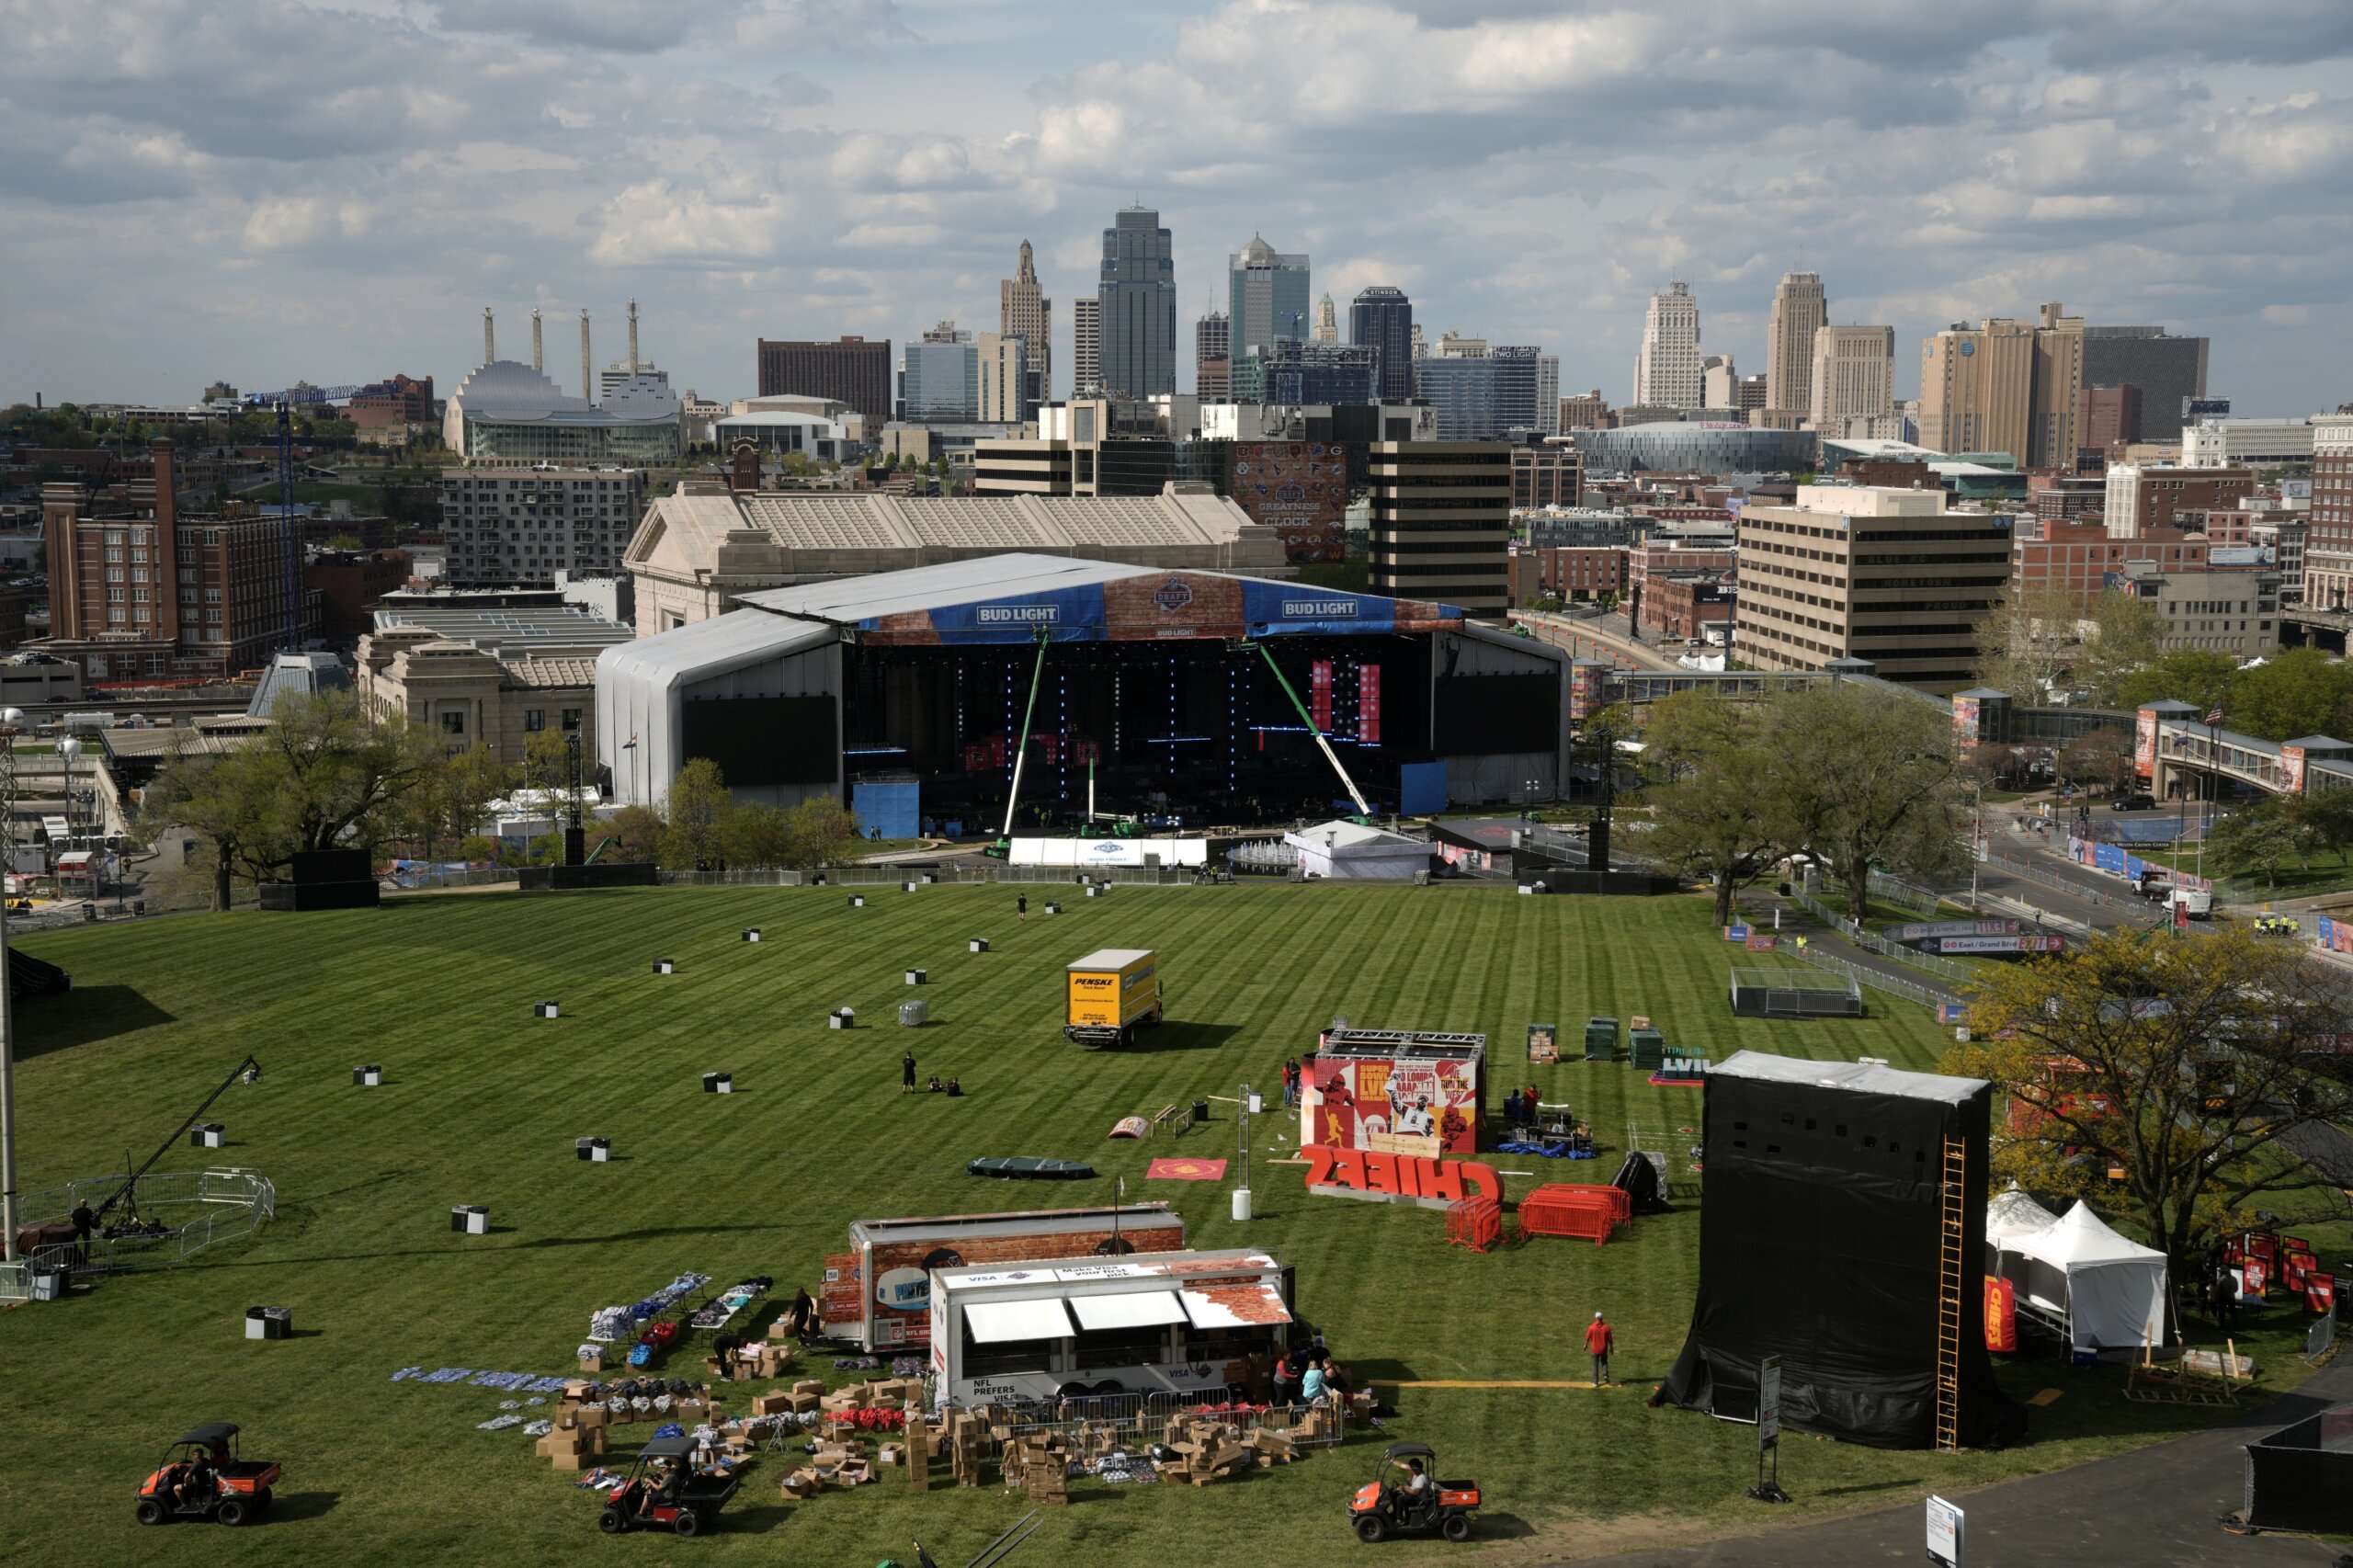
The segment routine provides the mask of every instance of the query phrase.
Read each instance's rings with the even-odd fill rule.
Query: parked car
[[[2154,809],[2155,801],[2150,793],[2143,791],[2120,795],[2109,802],[2109,809],[2115,812],[2122,812]]]

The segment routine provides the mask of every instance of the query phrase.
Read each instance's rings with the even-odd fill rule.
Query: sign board
[[[1316,1143],[1302,1151],[1310,1160],[1304,1181],[1308,1189],[1336,1188],[1348,1192],[1393,1196],[1452,1202],[1470,1198],[1503,1199],[1501,1178],[1494,1167],[1484,1163],[1423,1157]]]
[[[1764,1449],[1776,1447],[1778,1439],[1782,1376],[1780,1357],[1768,1356],[1761,1360],[1759,1370],[1757,1417],[1758,1447]]]
[[[1965,1512],[1958,1506],[1932,1494],[1926,1500],[1926,1544],[1929,1559],[1951,1568],[1961,1568],[1965,1545]]]
[[[1989,918],[1901,924],[1886,929],[1885,934],[1890,939],[1901,943],[1911,943],[1926,939],[1955,937],[2016,935],[2022,931],[2022,923],[2016,917],[1987,917]]]
[[[2058,935],[2026,935],[2012,936],[1978,936],[1938,937],[1920,944],[1927,951],[1946,954],[2010,954],[2055,953],[2064,950],[2064,938]]]

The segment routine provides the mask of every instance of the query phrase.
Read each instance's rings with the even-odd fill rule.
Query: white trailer
[[[941,1398],[961,1404],[1119,1392],[1211,1395],[1246,1380],[1245,1358],[1281,1353],[1292,1324],[1283,1267],[1265,1252],[1233,1249],[1134,1255],[1117,1261],[1013,1268],[942,1269],[932,1275],[930,1358]]]

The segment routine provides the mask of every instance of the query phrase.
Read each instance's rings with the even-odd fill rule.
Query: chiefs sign
[[[1308,1160],[1306,1185],[1309,1189],[1332,1188],[1349,1192],[1443,1202],[1476,1198],[1503,1199],[1503,1188],[1498,1172],[1485,1163],[1441,1159],[1317,1143],[1302,1150]]]

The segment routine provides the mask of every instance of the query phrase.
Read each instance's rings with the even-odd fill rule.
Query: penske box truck
[[[1163,1001],[1154,952],[1148,949],[1100,949],[1067,966],[1065,1035],[1070,1040],[1092,1045],[1131,1044],[1137,1030],[1161,1022]]]

